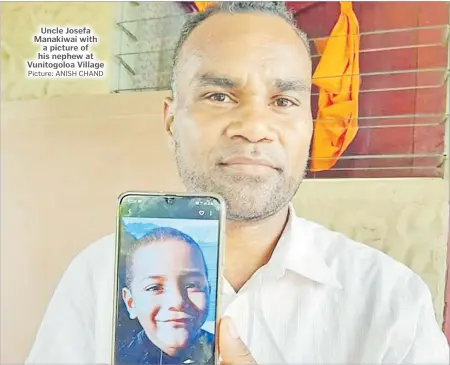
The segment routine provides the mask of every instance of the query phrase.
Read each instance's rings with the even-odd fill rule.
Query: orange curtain
[[[321,171],[330,169],[335,165],[339,158],[356,136],[358,129],[358,97],[360,84],[359,67],[359,24],[352,7],[352,3],[348,1],[340,2],[341,10],[339,18],[328,39],[316,41],[316,46],[321,58],[313,76],[313,84],[319,88],[318,109],[313,135],[310,171]]]
[[[194,2],[199,12],[202,12],[206,10],[210,5],[214,4],[214,2]]]

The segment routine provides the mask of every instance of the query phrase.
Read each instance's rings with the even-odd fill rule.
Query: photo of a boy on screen
[[[122,298],[131,320],[137,320],[143,329],[136,333],[129,342],[122,345],[118,352],[118,365],[157,364],[212,364],[214,360],[214,335],[202,329],[208,314],[210,294],[210,286],[208,282],[208,271],[202,251],[196,241],[186,234],[173,228],[159,227],[152,230],[129,246],[125,260],[125,284],[121,291]]]

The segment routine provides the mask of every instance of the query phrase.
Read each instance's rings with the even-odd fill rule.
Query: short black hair
[[[171,89],[174,96],[176,92],[175,87],[175,79],[180,52],[183,45],[193,30],[208,18],[216,14],[223,13],[258,13],[276,16],[282,19],[292,26],[304,44],[309,54],[312,54],[307,36],[303,31],[298,28],[292,14],[286,7],[284,2],[274,1],[265,2],[259,1],[234,1],[228,2],[224,1],[215,3],[202,12],[194,13],[187,18],[181,29],[179,37],[174,50],[173,61]]]
[[[140,248],[156,242],[162,242],[171,239],[186,243],[197,248],[201,255],[206,275],[208,278],[208,272],[207,267],[203,253],[197,242],[190,236],[176,229],[169,227],[159,227],[153,229],[146,234],[129,245],[129,247],[126,252],[125,263],[125,284],[130,290],[131,283],[133,279],[133,257],[135,252]]]

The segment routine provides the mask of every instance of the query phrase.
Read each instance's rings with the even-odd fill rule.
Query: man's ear
[[[131,292],[128,288],[123,288],[122,291],[122,298],[124,302],[126,307],[129,314],[130,319],[135,319],[137,316],[135,312],[134,305],[134,301]]]
[[[163,114],[165,126],[165,130],[171,137],[173,134],[172,130],[174,117],[173,114],[174,101],[172,97],[166,97],[164,100],[164,107]]]
[[[173,113],[174,103],[174,99],[171,97],[166,97],[164,100],[163,119],[164,117],[165,130],[167,134],[169,140],[169,144],[172,149],[174,144],[173,141],[173,125],[174,117]]]

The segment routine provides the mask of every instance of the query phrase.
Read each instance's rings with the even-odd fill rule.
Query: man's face
[[[174,101],[167,100],[165,111],[166,128],[173,139],[179,173],[188,191],[199,192],[214,192],[223,196],[227,204],[228,218],[234,220],[259,220],[275,214],[289,202],[297,190],[305,172],[312,133],[312,120],[310,106],[311,62],[305,46],[293,29],[280,18],[258,14],[217,14],[206,20],[194,30],[183,46],[176,75],[176,93]]]
[[[207,316],[210,289],[207,280],[204,259],[198,248],[181,241],[173,240],[166,240],[162,242],[156,242],[137,249],[133,256],[133,279],[129,289],[123,289],[123,297],[131,318],[137,318],[149,339],[162,350],[173,357],[188,346],[193,338],[197,335]]]

